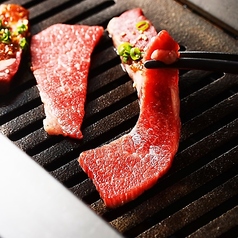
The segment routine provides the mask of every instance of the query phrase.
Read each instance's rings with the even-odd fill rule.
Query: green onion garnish
[[[119,56],[121,56],[124,63],[126,63],[128,60],[130,56],[130,51],[132,47],[133,46],[129,43],[127,42],[123,42],[125,43],[120,44],[117,50]]]
[[[147,30],[149,27],[149,23],[146,21],[139,21],[136,25],[137,30],[142,31],[142,32]]]
[[[27,38],[22,38],[19,44],[21,49],[25,49],[28,45],[28,43],[26,39]]]
[[[139,60],[141,57],[141,52],[139,48],[137,47],[132,47],[131,43],[125,42],[119,45],[117,50],[118,54],[118,55],[122,57],[122,61],[125,63],[127,63],[130,58],[133,60]]]
[[[4,43],[9,43],[10,42],[11,36],[9,29],[5,28],[7,29],[3,29],[3,27],[0,31],[0,41]]]
[[[131,51],[132,45],[130,43],[126,42],[125,42],[121,44],[120,44],[117,50],[119,55],[122,56],[126,53],[130,54],[130,49]]]
[[[16,27],[16,31],[14,32],[10,32],[11,28],[7,26],[4,26],[3,23],[2,19],[0,19],[0,42],[2,43],[9,44],[13,42],[14,43],[19,42],[19,47],[22,49],[26,49],[27,45],[28,47],[28,43],[26,39],[27,38],[20,36],[19,38],[18,36],[28,31],[28,27],[27,25],[23,23],[20,25]],[[20,39],[20,43],[19,41]]]
[[[130,52],[130,56],[132,59],[133,60],[139,60],[141,57],[141,52],[139,48],[138,47],[134,47],[132,48],[131,48]]]
[[[17,27],[17,33],[20,34],[21,34],[27,31],[28,29],[27,25],[23,24],[22,24],[18,26]]]

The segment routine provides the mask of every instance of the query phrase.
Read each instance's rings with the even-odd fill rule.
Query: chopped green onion
[[[125,54],[128,54],[126,53],[130,54],[130,49],[131,51],[132,45],[130,43],[126,42],[125,42],[121,44],[120,44],[117,50],[119,55],[122,56]]]
[[[28,45],[28,43],[26,39],[27,38],[22,38],[19,44],[21,49],[25,49]]]
[[[0,42],[6,43],[6,44],[10,42],[11,40],[11,34],[10,30],[6,27],[3,26],[2,19],[0,19]]]
[[[0,19],[0,42],[3,43],[8,44],[12,43],[16,44],[16,42],[18,42],[21,49],[26,49],[26,48],[28,45],[28,43],[25,37],[19,36],[20,35],[26,32],[27,32],[28,28],[27,24],[22,23],[22,24],[16,27],[16,31],[15,32],[11,32],[11,27],[5,26],[3,25],[3,21],[4,20]]]
[[[134,47],[132,48],[131,48],[130,52],[130,56],[132,59],[133,60],[139,60],[141,57],[141,52],[139,48],[138,47]]]
[[[28,29],[27,25],[23,24],[22,24],[18,26],[17,27],[17,33],[20,34],[21,34],[27,31]]]
[[[0,32],[0,41],[4,43],[9,43],[11,38],[11,35],[9,29],[5,28],[7,29],[1,29]]]
[[[117,50],[118,54],[118,55],[122,56],[122,59],[125,64],[128,60],[130,56],[130,51],[132,47],[132,45],[130,43],[126,42],[123,43],[119,45]]]
[[[142,56],[142,54],[139,48],[137,47],[132,47],[132,45],[131,44],[127,42],[124,42],[120,44],[117,49],[118,55],[122,57],[122,61],[125,63],[127,63],[130,58],[133,60],[139,60]]]
[[[149,27],[149,23],[146,21],[139,21],[136,25],[137,30],[142,31],[142,32],[147,30]]]
[[[123,63],[127,63],[129,59],[129,56],[126,55],[122,57],[122,59]]]

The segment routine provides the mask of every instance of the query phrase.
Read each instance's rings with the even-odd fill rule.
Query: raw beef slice
[[[108,23],[108,32],[112,37],[115,47],[125,42],[129,42],[134,47],[138,47],[142,52],[142,58],[135,61],[130,59],[126,62],[122,61],[128,73],[135,83],[139,94],[140,112],[138,120],[131,132],[108,144],[81,153],[78,160],[80,165],[92,180],[105,204],[109,207],[117,207],[136,198],[156,183],[158,179],[168,171],[172,163],[175,154],[178,148],[180,133],[180,127],[179,108],[180,104],[178,86],[178,70],[174,69],[147,69],[143,67],[143,61],[151,59],[151,55],[157,55],[160,59],[165,61],[171,55],[179,56],[178,52],[179,46],[166,31],[162,31],[157,35],[151,23],[147,20],[149,24],[149,28],[139,34],[147,37],[138,36],[137,30],[135,26],[138,21],[145,20],[141,9],[132,9],[122,14],[120,17],[114,18]]]
[[[90,66],[90,57],[104,30],[101,26],[72,25],[62,24],[55,24],[32,37],[31,46],[32,68],[33,73],[36,79],[42,102],[44,103],[44,108],[46,116],[44,120],[44,128],[47,133],[51,135],[62,135],[80,139],[82,137],[81,126],[84,115],[84,107],[86,96],[88,71]]]

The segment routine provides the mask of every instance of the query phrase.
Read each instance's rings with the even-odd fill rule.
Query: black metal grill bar
[[[195,238],[204,237],[208,235],[212,237],[228,237],[233,238],[237,237],[238,233],[238,222],[237,218],[238,210],[238,206],[235,206],[235,207],[231,209],[215,219],[213,221],[209,222],[201,228],[196,231],[188,236],[188,237],[192,238],[191,237]]]
[[[184,234],[184,236],[189,236],[190,234],[195,232],[205,225],[209,223],[211,220],[215,220],[219,218],[221,215],[225,213],[231,209],[231,211],[236,204],[236,203],[238,196],[234,196],[229,198],[228,199],[226,195],[225,196],[221,196],[216,197],[215,199],[220,199],[221,204],[217,204],[216,208],[211,207],[216,203],[215,200],[212,205],[212,206],[207,208],[207,212],[200,217],[193,221],[189,224],[185,225],[182,229],[176,232],[175,234]],[[219,189],[225,190],[225,192],[231,188],[235,188],[234,184],[237,183],[232,179],[225,184],[225,186],[219,187],[218,188],[213,190],[212,192],[217,192],[219,196],[219,194]],[[235,223],[232,225],[227,223],[225,230],[221,231],[221,233],[228,232],[226,231],[230,232],[231,227],[232,229]],[[213,235],[212,229],[209,229],[207,233],[208,237]],[[209,206],[212,202],[209,197],[207,197],[208,201],[207,206]],[[214,194],[209,193],[208,192],[208,196],[215,197],[213,195]],[[233,235],[234,236],[223,236],[226,237],[237,237]],[[201,204],[195,204],[196,206],[198,205],[199,206]],[[217,226],[216,229],[220,229]],[[210,209],[209,208],[212,210],[208,211]],[[237,178],[234,179],[237,180]]]
[[[110,84],[111,88],[116,85],[115,89],[109,90],[111,91],[106,92],[105,88],[101,88],[105,93],[101,95],[100,95],[94,100],[87,103],[86,110],[85,108],[86,112],[85,118],[87,118],[107,108],[112,105],[116,108],[115,105],[118,101],[122,101],[125,97],[129,97],[133,94],[135,94],[135,90],[132,87],[132,82],[130,81],[128,83],[128,81],[127,77],[117,79],[123,83],[122,85],[118,84]],[[108,89],[108,85],[107,85],[107,91]]]
[[[52,141],[52,143],[49,143],[46,141],[44,145],[42,145],[39,149],[32,151],[32,158],[37,162],[43,167],[46,167],[50,165],[53,161],[64,160],[66,156],[67,157],[71,158],[70,154],[73,153],[79,153],[78,149],[79,145],[77,141],[72,140],[68,140],[60,137],[60,141],[55,142],[55,137]],[[47,146],[48,143],[48,147]]]
[[[9,100],[7,97],[7,100],[3,101],[4,97],[3,95],[2,99],[2,103],[0,103],[1,107],[1,112],[0,114],[1,118],[0,122],[3,124],[8,121],[20,115],[25,112],[26,112],[31,108],[37,105],[33,104],[30,103],[34,102],[39,99],[38,91],[36,87],[32,87],[34,88],[26,89],[25,90],[25,91],[19,93],[17,98],[13,97],[9,97]]]
[[[72,22],[77,23],[75,22],[80,21],[90,16],[94,13],[98,12],[98,8],[100,11],[105,4],[105,8],[115,3],[113,2],[115,1],[103,0],[96,1],[92,0],[88,0],[86,1],[82,1],[71,6],[64,10],[64,8],[61,8],[60,11],[52,16],[50,11],[48,17],[48,19],[45,15],[43,20],[40,16],[39,19],[38,26],[39,26],[41,30],[42,30],[54,24],[59,22],[68,23],[72,24]]]
[[[185,122],[191,118],[201,113],[208,108],[209,108],[215,105],[224,99],[232,95],[231,90],[232,88],[237,89],[237,80],[235,76],[232,76],[228,75],[230,76],[225,76],[220,78],[200,89],[184,98],[181,99],[181,117],[183,121],[184,122]]]
[[[183,124],[181,141],[183,142],[184,141],[195,134],[200,131],[210,129],[207,127],[211,127],[211,125],[216,123],[217,121],[221,126],[221,120],[224,120],[225,116],[231,118],[231,116],[234,112],[238,111],[238,107],[237,102],[238,98],[238,94],[235,94],[231,96],[212,107],[195,117]],[[212,122],[211,120],[212,117]]]
[[[84,181],[74,186],[71,190],[75,195],[84,200],[85,200],[85,198],[90,196],[92,194],[96,192],[96,188],[95,187],[92,183],[90,179],[85,179]],[[100,215],[99,212],[98,214]],[[97,198],[98,200],[98,197]],[[96,213],[96,210],[95,211]]]
[[[24,6],[28,5],[26,6],[28,6],[34,3],[34,1],[26,0],[19,0],[15,1],[13,0],[10,0],[6,1],[1,1],[1,3],[8,4],[12,3],[13,4],[17,3],[18,4]]]
[[[43,109],[43,105],[39,105],[41,106],[35,107],[31,110],[25,113],[24,113],[3,125],[1,130],[3,134],[10,138],[11,140],[15,141],[25,136],[33,131],[38,129],[42,127],[42,121],[45,116]],[[30,124],[29,122],[28,118],[31,118]]]
[[[119,58],[114,50],[114,48],[109,43],[109,47],[98,53],[93,55],[91,65],[91,69],[89,81],[91,80],[90,78],[94,77],[102,73],[105,73],[105,71],[110,70],[114,67],[118,65],[120,63],[120,59]],[[105,42],[104,45],[105,45],[109,42]],[[101,46],[103,46],[102,43]]]
[[[211,155],[219,156],[220,154],[224,153],[228,150],[229,150],[233,147],[237,140],[237,125],[238,121],[237,119],[235,120],[216,131],[209,135],[208,135],[199,141],[193,142],[195,143],[181,151],[179,151],[174,162],[175,166],[175,168],[177,167],[177,163],[179,163],[179,168],[181,169],[194,162],[199,158],[203,158],[204,157],[208,158],[209,153],[211,153]],[[198,148],[202,148],[202,150],[198,154],[197,150]],[[188,162],[187,160],[183,158],[190,158]],[[205,160],[204,162],[205,164],[209,161]],[[228,135],[225,137],[224,139],[224,135]],[[234,141],[234,144],[231,142]]]
[[[60,0],[56,1],[51,1],[49,4],[49,1],[42,1],[37,3],[29,9],[30,13],[31,21],[32,24],[35,24],[39,22],[43,19],[45,19],[54,15],[62,11],[63,10],[67,9],[67,8],[72,6],[76,4],[75,3],[74,1],[66,0]],[[79,0],[78,2],[80,2]]]
[[[204,71],[191,70],[191,71],[186,72],[181,75],[180,76],[180,96],[181,98],[185,98],[190,95],[191,95],[197,91],[200,90],[216,80],[221,78],[225,75],[224,74]]]
[[[73,187],[73,185],[69,185],[70,182],[69,181],[73,179],[74,183],[75,182],[74,177],[78,176],[77,177],[77,183],[75,184],[80,184],[78,183],[82,182],[87,179],[87,175],[84,173],[83,172],[80,166],[78,166],[77,158],[75,158],[75,159],[64,165],[55,170],[52,171],[51,174],[58,179],[61,183],[68,184],[67,187]],[[67,176],[64,175],[67,174]]]
[[[128,80],[129,82],[128,76],[120,69],[120,65],[116,65],[115,67],[109,69],[97,76],[93,78],[89,77],[88,91],[87,100],[88,101],[92,100],[99,97],[105,93],[109,92],[118,85],[126,83]],[[119,71],[119,72],[116,77],[113,77],[114,74]]]
[[[185,233],[185,229],[188,227],[190,233],[199,228],[203,223],[206,219],[205,217],[208,212],[209,214],[209,219],[211,219],[212,215],[217,215],[215,209],[228,201],[231,203],[231,198],[236,195],[237,183],[237,177],[234,177],[223,184],[215,188],[206,194],[202,196],[188,205],[181,208],[181,209],[160,222],[155,224],[154,226],[141,234],[137,237],[153,237],[157,234],[159,234],[163,237],[168,237],[173,235],[175,236],[182,236],[184,237],[189,235]],[[168,224],[173,224],[173,226],[168,226]],[[227,191],[231,191],[228,195]],[[178,206],[182,206],[181,202]],[[179,230],[183,227],[183,231]]]

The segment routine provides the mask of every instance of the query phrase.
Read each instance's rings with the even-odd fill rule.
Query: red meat
[[[28,22],[29,13],[26,9],[18,5],[14,4],[2,4],[0,7],[0,93],[3,94],[9,92],[10,84],[14,75],[15,75],[18,70],[21,61],[23,48],[27,47],[26,46],[26,39],[29,34],[29,20]]]
[[[151,59],[151,55],[158,50],[165,52],[164,57],[165,59],[170,52],[176,52],[177,58],[179,46],[166,31],[162,31],[143,46],[145,50],[143,58],[138,61],[129,61],[125,63],[126,69],[136,84],[137,88],[140,92],[140,113],[139,118],[135,126],[131,132],[108,144],[81,153],[78,160],[83,169],[93,181],[101,197],[108,207],[117,207],[136,198],[146,190],[152,187],[160,177],[164,175],[170,168],[179,143],[180,131],[179,104],[180,106],[178,86],[178,70],[174,69],[145,69],[141,64],[146,60]],[[121,36],[128,30],[131,32],[138,20],[138,13],[142,14],[141,9],[134,9],[122,14],[122,18],[126,17],[129,25],[122,24],[119,26],[118,22],[122,22],[121,17],[113,19],[109,24],[108,30],[116,46],[122,42]],[[125,40],[130,41],[134,41],[133,34]],[[147,36],[154,36],[154,31]],[[117,29],[115,35],[113,29]]]
[[[122,43],[127,42],[131,44],[132,46],[137,47],[143,52],[146,50],[150,41],[153,37],[157,35],[157,31],[150,21],[146,18],[140,8],[136,8],[125,12],[118,17],[112,18],[108,24],[107,28],[109,33],[112,38],[114,45],[116,49]],[[134,61],[125,63],[122,63],[125,69],[134,82],[134,86],[135,86],[137,90],[138,96],[140,96],[141,84],[143,82],[143,78],[141,72],[142,60],[138,61]],[[145,31],[141,32],[136,27],[136,23],[140,22],[145,20],[149,24],[149,28]]]
[[[33,36],[31,43],[32,69],[34,75],[36,79],[42,102],[44,103],[44,108],[46,116],[44,120],[44,128],[49,135],[62,135],[80,139],[82,137],[81,126],[84,115],[84,107],[86,96],[88,71],[90,66],[90,57],[104,30],[101,26],[72,25],[60,24],[56,24]]]

